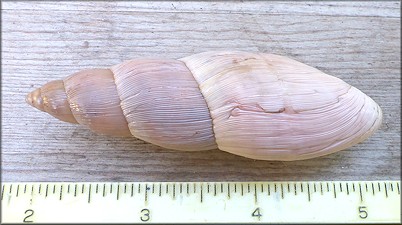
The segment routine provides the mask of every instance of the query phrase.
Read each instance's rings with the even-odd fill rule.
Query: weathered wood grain
[[[204,181],[299,180],[369,180],[400,179],[400,124],[400,2],[392,2],[185,2],[97,2],[2,2],[2,15],[2,181]],[[380,130],[368,140],[347,150],[324,157],[308,160],[289,162],[255,161],[219,151],[193,152],[181,152],[166,150],[133,138],[114,138],[97,135],[79,126],[61,122],[28,106],[24,99],[27,93],[50,80],[59,79],[84,68],[105,67],[136,57],[155,57],[178,58],[203,51],[225,49],[267,52],[284,55],[305,63],[344,80],[371,96],[383,109],[384,121]]]

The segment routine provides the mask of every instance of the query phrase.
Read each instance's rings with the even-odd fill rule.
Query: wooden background
[[[229,2],[101,2],[34,2],[2,2],[2,9],[2,159],[2,181],[273,181],[296,180],[373,180],[400,179],[401,150],[400,145],[400,84],[400,2]],[[25,95],[50,80],[59,79],[84,68],[106,67],[131,58],[156,56],[170,58],[179,58],[204,51],[231,49],[274,53],[288,56],[342,79],[371,96],[383,108],[384,120],[381,129],[366,141],[347,150],[320,158],[290,162],[258,161],[244,158],[216,150],[203,152],[180,152],[163,149],[133,138],[114,138],[97,135],[80,126],[64,123],[27,105],[25,101]]]

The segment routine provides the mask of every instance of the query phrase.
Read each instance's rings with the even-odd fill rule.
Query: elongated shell
[[[192,151],[218,149],[253,159],[268,160],[297,160],[317,157],[348,148],[366,139],[381,126],[382,114],[380,107],[369,97],[354,87],[335,77],[326,74],[316,69],[286,57],[269,54],[229,51],[227,52],[207,52],[194,55],[177,60],[155,59],[136,59],[124,62],[109,69],[99,69],[85,70],[72,75],[61,81],[53,81],[27,95],[27,102],[37,108],[67,122],[80,123],[101,134],[124,136],[132,135],[146,141],[166,148]]]

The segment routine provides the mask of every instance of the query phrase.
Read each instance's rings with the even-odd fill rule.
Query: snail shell
[[[218,149],[252,159],[289,161],[318,157],[348,148],[368,138],[380,127],[382,120],[382,111],[376,102],[356,88],[335,77],[326,74],[314,68],[286,57],[270,54],[242,52],[238,51],[226,51],[224,52],[205,52],[176,60],[164,59],[136,59],[123,62],[108,69],[92,69],[80,71],[62,80],[52,81],[29,94],[26,99],[29,104],[63,121],[82,124],[88,127],[96,133],[117,136],[133,136],[162,147],[171,149],[191,151]]]

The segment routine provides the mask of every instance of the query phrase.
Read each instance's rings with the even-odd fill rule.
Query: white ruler
[[[70,182],[24,183],[2,183],[1,197],[2,223],[216,223],[220,222],[229,223],[369,223],[401,223],[400,181],[352,181],[324,182],[313,181],[311,182],[118,182],[99,183],[95,182],[78,183]]]

